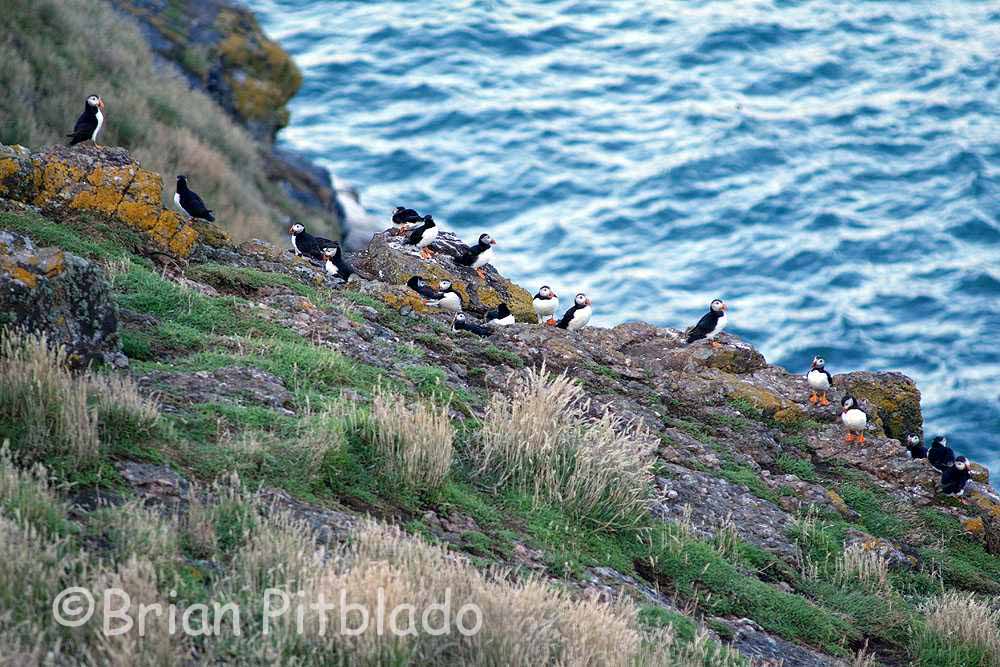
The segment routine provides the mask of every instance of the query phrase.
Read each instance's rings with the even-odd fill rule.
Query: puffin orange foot
[[[858,434],[857,438],[857,442],[861,444],[865,444],[865,438],[863,434]]]
[[[810,403],[815,405],[819,400],[818,396],[814,391],[809,398]]]
[[[720,349],[724,346],[723,345],[717,341],[714,340],[710,341],[710,346],[715,349]]]
[[[847,443],[851,443],[854,441],[854,437],[852,433],[848,432],[845,436],[845,442]]]
[[[553,318],[551,318],[545,322],[546,325],[551,326],[555,326],[558,322]]]
[[[826,394],[824,392],[819,398],[819,405],[823,406],[827,406],[831,404]]]
[[[486,279],[485,269],[481,268],[476,269],[476,271],[480,278],[484,280]]]

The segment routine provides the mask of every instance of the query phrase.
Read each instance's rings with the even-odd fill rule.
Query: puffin
[[[847,429],[847,433],[844,440],[849,443],[854,441],[856,433],[857,442],[861,444],[865,443],[864,431],[867,425],[867,415],[852,395],[845,395],[842,401],[842,412],[841,419]]]
[[[187,177],[183,175],[177,175],[176,191],[173,200],[178,209],[193,219],[200,219],[215,222],[213,211],[208,209],[200,196],[189,188],[187,181]]]
[[[90,140],[96,145],[96,139],[104,123],[104,104],[102,98],[98,95],[91,95],[86,98],[84,110],[77,120],[72,133],[66,135],[70,140],[68,145],[72,146]]]
[[[506,303],[501,303],[497,308],[489,311],[486,315],[486,325],[494,328],[511,325],[515,324],[515,318]]]
[[[322,254],[325,259],[325,268],[328,275],[336,277],[344,281],[349,283],[350,277],[356,274],[355,270],[345,258],[339,243],[334,242],[331,246],[323,247]]]
[[[927,459],[932,466],[939,471],[943,471],[953,466],[956,460],[954,452],[951,448],[947,446],[947,437],[940,435],[934,438],[931,445],[927,453]]]
[[[425,302],[430,301],[437,301],[445,297],[442,293],[436,290],[423,278],[419,276],[412,276],[406,283],[409,288],[417,293]]]
[[[955,459],[953,467],[945,468],[942,472],[940,481],[941,487],[941,492],[946,495],[963,496],[965,487],[971,476],[969,469],[969,463],[965,456],[960,456]]]
[[[807,381],[812,390],[809,400],[812,405],[827,406],[830,402],[826,394],[833,385],[832,375],[825,369],[825,360],[821,357],[815,356],[813,360],[811,369],[806,376]]]
[[[920,436],[916,434],[911,434],[907,436],[905,447],[906,447],[908,457],[912,459],[926,459],[928,454],[928,449],[920,443]]]
[[[416,210],[397,206],[394,210],[392,217],[392,222],[395,227],[393,231],[394,235],[400,235],[404,234],[409,226],[418,223],[423,222],[423,219]]]
[[[477,244],[469,248],[460,256],[455,259],[456,263],[462,266],[470,267],[476,270],[481,279],[485,279],[485,271],[482,267],[491,262],[494,254],[492,246],[496,244],[495,240],[491,238],[489,234],[484,233],[479,238]]]
[[[537,316],[539,324],[545,323],[551,325],[557,324],[553,316],[559,305],[559,300],[558,296],[549,286],[543,285],[533,298],[533,306]]]
[[[556,326],[570,331],[575,331],[583,328],[590,320],[592,313],[592,302],[583,292],[576,295],[573,306],[566,311],[561,319]]]
[[[474,322],[468,321],[464,313],[459,312],[455,316],[452,329],[454,331],[467,331],[480,336],[488,336],[492,333],[492,329]]]
[[[434,254],[428,246],[437,238],[438,230],[431,215],[424,216],[422,224],[410,231],[406,238],[404,243],[408,245],[413,245],[420,249],[422,259],[428,259]]]
[[[323,248],[334,247],[334,242],[325,238],[314,236],[305,231],[304,225],[295,222],[288,230],[294,252],[296,256],[305,256],[314,259],[318,261],[325,262],[325,258],[322,253]]]
[[[438,285],[437,295],[434,299],[430,299],[425,302],[428,306],[436,307],[449,312],[462,312],[462,307],[461,296],[453,287],[451,282],[447,280],[441,280]]]
[[[688,330],[686,341],[687,345],[702,339],[708,339],[713,347],[722,347],[715,339],[723,330],[728,322],[726,314],[727,306],[721,299],[716,299],[711,302],[709,312],[702,317],[695,326]]]

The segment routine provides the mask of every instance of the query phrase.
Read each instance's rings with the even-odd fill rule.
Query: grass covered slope
[[[486,339],[450,332],[446,316],[395,309],[407,288],[374,280],[336,287],[309,263],[263,243],[200,249],[185,267],[159,267],[135,251],[134,232],[92,220],[59,220],[0,212],[0,227],[87,258],[106,272],[119,311],[129,371],[95,368],[75,377],[36,339],[10,335],[0,355],[0,439],[10,440],[0,461],[0,604],[0,661],[35,664],[58,642],[57,663],[181,664],[193,658],[224,664],[436,664],[749,665],[751,657],[807,666],[836,664],[951,666],[1000,664],[997,604],[1000,558],[959,520],[973,508],[912,491],[927,477],[918,464],[902,461],[899,445],[875,430],[865,456],[840,445],[842,434],[833,416],[804,407],[794,379],[733,338],[721,349],[678,346],[672,332],[637,324],[572,333],[525,324]],[[484,635],[450,642],[425,634],[395,642],[384,636],[298,633],[286,623],[266,638],[258,627],[264,588],[281,586],[311,599],[340,589],[369,604],[377,587],[424,610],[449,587],[484,610]],[[51,598],[67,585],[123,586],[137,601],[238,602],[248,621],[241,637],[171,638],[159,623],[142,643],[128,636],[110,641],[51,623]]]
[[[4,24],[0,39],[0,137],[0,143],[22,145],[37,149],[50,143],[64,143],[89,94],[100,94],[105,101],[107,121],[98,143],[127,148],[145,167],[164,175],[166,204],[172,199],[175,175],[188,174],[193,188],[208,202],[222,225],[236,237],[276,238],[284,231],[283,222],[289,215],[316,229],[331,229],[331,217],[301,207],[265,177],[266,167],[257,142],[206,95],[194,90],[168,65],[157,61],[133,21],[120,15],[107,2],[79,0],[0,0]]]

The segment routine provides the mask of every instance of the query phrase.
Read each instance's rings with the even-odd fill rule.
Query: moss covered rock
[[[127,362],[121,352],[121,341],[118,329],[118,313],[109,284],[102,269],[94,263],[56,248],[38,248],[27,237],[9,232],[0,231],[0,324],[46,334],[50,340],[65,346],[73,363],[82,367],[94,361],[119,365]]]
[[[134,0],[111,0],[118,8],[138,19],[153,47],[160,55],[176,63],[191,81],[214,97],[229,113],[256,137],[270,143],[278,130],[287,125],[289,116],[286,104],[301,86],[301,74],[291,57],[276,43],[267,38],[251,11],[229,0],[168,0],[157,2]]]
[[[32,153],[21,147],[0,146],[0,197],[36,206],[46,214],[56,218],[81,213],[96,214],[122,223],[143,233],[157,246],[178,257],[188,257],[198,237],[198,233],[186,220],[162,206],[163,184],[159,174],[141,168],[125,149],[88,146],[69,147],[57,145],[40,152]]]

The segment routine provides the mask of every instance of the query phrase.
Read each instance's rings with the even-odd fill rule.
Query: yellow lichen
[[[982,518],[978,517],[968,518],[960,520],[965,531],[974,535],[979,535],[983,534],[985,530],[985,526]]]
[[[771,392],[764,388],[747,383],[741,382],[729,393],[732,398],[745,400],[765,414],[782,423],[791,424],[796,423],[804,418],[804,413],[798,405]]]
[[[11,272],[13,279],[18,281],[25,285],[29,288],[34,289],[37,285],[37,277],[29,271],[20,267],[15,267]]]
[[[9,176],[18,172],[20,168],[20,163],[14,158],[4,158],[0,160],[0,192],[3,192],[4,187],[2,181]]]

